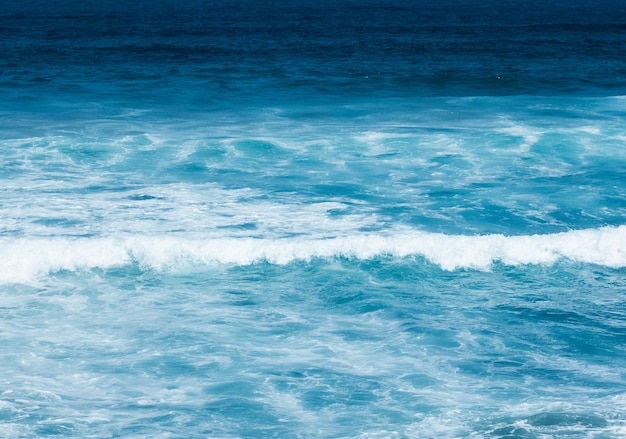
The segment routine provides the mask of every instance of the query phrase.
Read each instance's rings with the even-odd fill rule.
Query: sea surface
[[[0,438],[626,438],[626,17],[623,0],[522,1],[416,0],[218,1],[4,0],[0,6]]]

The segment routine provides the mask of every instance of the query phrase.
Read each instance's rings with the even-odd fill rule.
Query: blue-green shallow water
[[[625,22],[619,2],[437,2],[221,2],[83,2],[27,0],[0,5],[0,437],[39,437],[444,438],[617,438],[626,435],[626,98]]]
[[[45,287],[10,287],[3,296],[3,344],[11,349],[3,353],[3,427],[6,435],[41,436],[54,433],[74,437],[464,437],[619,436],[623,430],[625,305],[618,292],[624,288],[623,272],[567,262],[546,267],[509,268],[498,264],[491,272],[447,271],[419,260],[402,261],[382,257],[371,261],[341,260],[207,269],[189,274],[148,273],[136,267],[84,274],[61,273],[51,278]]]

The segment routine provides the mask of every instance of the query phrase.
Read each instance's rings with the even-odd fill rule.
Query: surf
[[[489,271],[495,262],[513,266],[537,264],[550,265],[562,259],[616,269],[626,267],[626,225],[548,234],[509,236],[498,234],[476,235],[456,235],[418,231],[400,231],[393,233],[359,234],[321,238],[294,237],[276,238],[205,238],[201,236],[132,234],[106,237],[78,237],[2,238],[0,256],[4,262],[0,267],[0,283],[27,283],[60,271],[86,271],[96,269],[106,269],[134,264],[145,270],[170,271],[222,264],[243,266],[261,263],[284,265],[296,262],[309,262],[315,259],[327,260],[341,258],[364,260],[383,257],[394,258],[422,258],[446,271],[463,270]]]

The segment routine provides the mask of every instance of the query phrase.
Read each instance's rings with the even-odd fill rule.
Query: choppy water
[[[392,2],[145,2],[46,2],[33,0],[0,5],[0,437],[185,437],[612,438],[626,435],[626,26],[620,2]]]

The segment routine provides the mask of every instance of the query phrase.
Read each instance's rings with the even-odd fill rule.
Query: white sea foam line
[[[488,270],[496,260],[508,265],[537,264],[551,264],[561,258],[618,268],[626,266],[626,226],[564,232],[555,234],[516,236],[492,235],[465,236],[413,231],[390,234],[363,234],[322,239],[304,238],[263,239],[259,238],[211,238],[170,235],[132,235],[102,238],[3,238],[0,242],[0,282],[24,282],[51,272],[121,266],[136,262],[142,267],[159,270],[173,270],[189,264],[212,264],[216,263],[246,265],[264,261],[275,264],[286,264],[297,260],[306,261],[316,258],[340,257],[366,259],[385,255],[395,257],[421,256],[447,270],[464,269]]]

